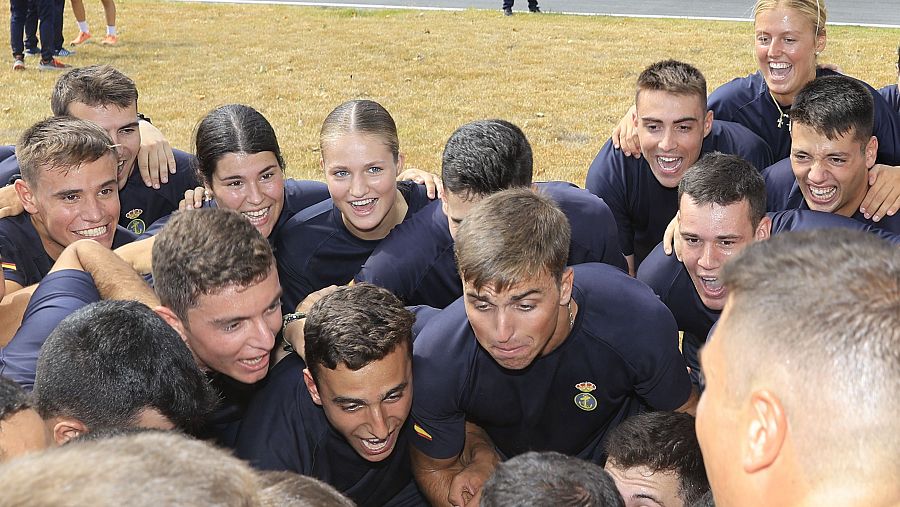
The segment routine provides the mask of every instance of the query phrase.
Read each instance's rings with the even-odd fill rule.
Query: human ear
[[[185,331],[185,327],[181,319],[169,308],[165,306],[159,306],[153,309],[168,325],[177,331],[184,342],[189,345],[186,332]]]
[[[571,295],[574,279],[574,272],[571,267],[567,267],[561,278],[560,285],[560,306],[568,305],[571,299]]]
[[[54,424],[52,434],[57,445],[63,445],[74,439],[87,433],[87,427],[80,421],[76,419],[62,419]]]
[[[26,211],[31,214],[35,214],[38,213],[34,194],[27,183],[22,179],[15,180],[14,187],[16,192]]]
[[[303,371],[304,382],[307,388],[314,403],[321,406],[322,402],[317,386],[313,378],[309,369],[305,368]]]
[[[761,241],[769,239],[771,232],[771,224],[772,226],[771,218],[767,216],[763,216],[759,223],[755,232],[755,241]]]
[[[784,445],[787,435],[787,418],[781,401],[775,394],[767,390],[763,390],[751,393],[749,406],[750,414],[747,436],[743,459],[743,467],[746,473],[754,473],[767,468],[773,464],[780,454]]]

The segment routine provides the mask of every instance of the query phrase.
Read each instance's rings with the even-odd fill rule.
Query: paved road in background
[[[744,19],[750,19],[754,0],[540,0],[540,8],[547,12],[561,12],[581,14],[597,14],[629,16]],[[827,0],[829,23],[887,26],[900,28],[900,0]],[[282,3],[303,5],[398,8],[445,9],[455,10],[468,8],[487,9],[500,9],[502,0],[331,0],[321,1],[299,0],[193,0],[198,1],[215,1],[243,3]],[[527,11],[527,0],[517,0],[514,10]]]

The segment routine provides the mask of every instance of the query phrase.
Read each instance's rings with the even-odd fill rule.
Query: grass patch
[[[95,37],[65,62],[78,65],[108,62],[135,79],[140,92],[139,110],[151,117],[177,147],[189,151],[192,132],[202,115],[219,105],[237,101],[257,108],[275,125],[291,176],[320,179],[317,135],[323,118],[339,103],[354,98],[370,98],[383,104],[394,116],[400,131],[401,148],[412,166],[438,171],[444,142],[458,125],[476,118],[500,117],[521,125],[534,146],[536,179],[561,179],[583,184],[586,170],[615,123],[633,99],[633,82],[645,65],[664,58],[682,59],[700,67],[712,87],[755,71],[750,23],[616,18],[548,14],[505,17],[498,11],[386,11],[257,5],[204,4],[134,0],[119,0],[120,46],[111,49],[97,44],[104,26],[100,2],[87,2],[88,18]],[[878,87],[895,80],[896,49],[900,30],[830,26],[828,46],[821,58]],[[0,143],[13,144],[24,127],[50,114],[48,94],[58,74],[36,71],[36,60],[29,60],[26,73],[11,71],[12,58],[0,76]],[[64,33],[71,39],[76,33],[73,17],[67,7]],[[7,2],[0,11],[8,19]]]

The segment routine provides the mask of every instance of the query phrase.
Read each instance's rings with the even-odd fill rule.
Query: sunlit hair
[[[51,98],[51,109],[54,115],[61,116],[69,114],[68,108],[73,103],[81,103],[90,107],[106,107],[111,105],[123,109],[137,105],[138,93],[134,81],[118,70],[108,65],[92,65],[86,67],[76,68],[60,76],[54,87]]]
[[[793,10],[803,15],[815,29],[815,34],[818,36],[824,35],[827,15],[827,12],[824,0],[758,0],[755,5],[753,11],[754,19],[758,16],[760,12],[771,10],[781,7]]]
[[[283,171],[285,165],[275,131],[266,118],[252,107],[240,104],[227,104],[211,111],[199,122],[195,136],[195,150],[199,180],[210,186],[219,160],[226,155],[231,153],[252,155],[263,152],[272,152]]]
[[[351,100],[336,107],[324,120],[320,133],[320,148],[323,158],[327,148],[332,142],[349,133],[355,133],[373,137],[384,143],[393,155],[395,163],[399,160],[399,139],[395,122],[388,111],[378,103],[370,100]]]
[[[518,188],[499,192],[487,197],[478,203],[460,225],[455,242],[455,251],[459,272],[464,282],[472,284],[476,289],[489,286],[500,292],[540,274],[548,274],[559,283],[565,270],[569,251],[571,233],[568,219],[552,200],[526,188]]]
[[[110,156],[112,165],[116,165],[117,153],[107,133],[94,123],[65,116],[59,116],[39,121],[27,129],[20,138],[16,147],[16,153],[21,174],[26,183],[33,188],[37,186],[40,172],[50,170],[65,170],[76,169],[83,164],[93,162],[104,156]]]
[[[653,64],[646,68],[637,79],[636,103],[642,91],[659,91],[682,96],[695,96],[701,100],[705,111],[707,104],[707,84],[704,76],[697,68],[689,64],[674,60],[664,60]]]

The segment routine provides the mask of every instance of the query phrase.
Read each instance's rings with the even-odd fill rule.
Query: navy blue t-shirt
[[[297,214],[281,227],[275,244],[280,282],[284,291],[282,299],[284,311],[290,314],[306,296],[315,291],[331,285],[344,285],[352,281],[372,252],[382,240],[364,240],[353,235],[344,224],[341,213],[330,198]],[[430,203],[424,186],[407,181],[401,181],[396,184],[409,206],[404,222]]]
[[[737,78],[722,85],[709,95],[708,106],[713,111],[715,118],[739,123],[747,127],[768,143],[776,161],[790,156],[791,139],[788,119],[783,120],[780,129],[777,124],[780,114],[760,71],[743,78]],[[874,99],[875,117],[874,135],[879,139],[878,162],[890,165],[900,165],[900,116],[874,88],[860,80],[870,91]],[[817,77],[841,75],[831,70],[819,68],[816,72]],[[782,106],[781,109],[786,115],[791,108]]]
[[[4,186],[10,183],[14,176],[19,173],[17,161],[15,154],[15,146],[11,145],[0,145],[0,186]]]
[[[617,222],[620,246],[623,255],[635,255],[636,268],[662,238],[665,229],[677,212],[677,188],[667,188],[658,182],[645,158],[636,159],[613,147],[611,141],[607,141],[593,161],[588,171],[586,182],[586,188],[604,200],[611,210]],[[760,171],[771,164],[773,160],[769,149],[765,142],[741,125],[714,119],[710,134],[704,138],[700,155],[714,151],[741,156]]]
[[[878,91],[894,111],[900,112],[900,91],[897,84],[893,84],[884,87],[878,90]]]
[[[798,183],[792,171],[790,159],[785,159],[763,170],[763,175],[765,180],[767,196],[767,211],[780,211],[792,209],[810,210],[803,196]],[[894,234],[900,234],[900,214],[892,216],[885,216],[878,222],[866,218],[857,209],[851,218],[858,221],[871,226],[873,230],[882,230]]]
[[[427,505],[415,485],[412,474],[408,450],[408,429],[401,427],[395,447],[390,456],[381,462],[373,463],[362,458],[330,424],[321,406],[314,403],[305,385],[302,372],[306,365],[297,354],[289,354],[270,371],[267,385],[252,401],[239,433],[235,450],[238,457],[249,461],[253,467],[263,470],[286,470],[313,477],[330,484],[361,506],[404,505]]]
[[[101,300],[90,274],[79,270],[67,270],[55,271],[46,276],[32,295],[24,314],[21,326],[6,347],[0,348],[0,374],[11,378],[27,390],[32,390],[35,379],[36,364],[41,347],[49,335],[63,319],[86,305]]]
[[[0,219],[0,258],[6,280],[14,282],[24,287],[40,282],[52,267],[54,261],[46,252],[37,231],[32,223],[30,214],[24,213],[20,215]],[[118,225],[114,238],[113,249],[135,240],[134,234]]]
[[[355,278],[356,282],[369,282],[388,289],[409,305],[426,305],[442,309],[463,295],[454,254],[454,242],[448,227],[448,221],[440,202],[434,202],[421,212],[399,225],[378,245]],[[554,200],[569,219],[572,233],[568,261],[569,265],[591,262],[602,262],[626,270],[625,260],[619,249],[615,221],[611,212],[603,201],[587,191],[565,182],[537,183],[539,190]]]
[[[647,409],[674,410],[688,401],[692,386],[678,348],[677,328],[673,316],[647,286],[610,265],[595,263],[575,266],[573,296],[578,306],[573,330],[559,347],[521,371],[504,370],[478,343],[467,318],[462,297],[432,318],[414,342],[414,401],[411,419],[416,433],[410,436],[415,447],[435,460],[458,456],[465,444],[465,421],[470,420],[485,430],[502,456],[511,457],[524,452],[551,450],[600,463],[605,459],[602,444],[607,434],[626,418]]]

